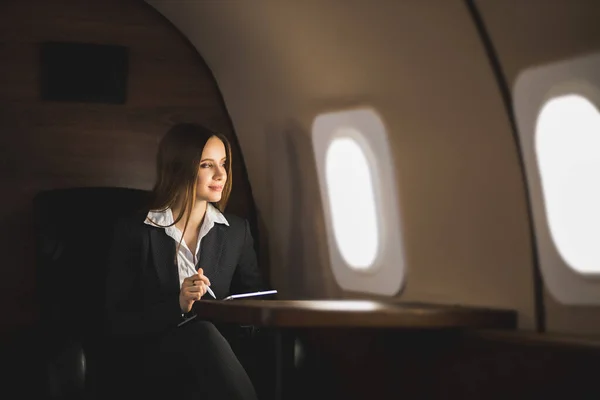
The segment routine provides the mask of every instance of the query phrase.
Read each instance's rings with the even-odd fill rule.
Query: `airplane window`
[[[333,225],[334,235],[342,256],[351,268],[364,269],[371,266],[377,254],[378,242],[377,220],[375,206],[375,201],[370,168],[364,153],[358,143],[350,137],[349,133],[356,137],[357,132],[349,132],[353,128],[342,128],[337,133],[337,138],[330,142],[325,158],[326,179]]]
[[[564,260],[572,269],[581,274],[600,273],[600,115],[597,108],[587,99],[580,95],[568,94],[552,98],[545,103],[539,113],[535,130],[535,150],[541,178],[542,190],[550,233],[557,249]]]
[[[315,159],[324,218],[330,266],[336,281],[342,289],[381,295],[396,295],[404,285],[405,269],[404,250],[401,231],[401,222],[392,154],[385,125],[377,112],[371,108],[359,108],[325,113],[315,117],[312,128],[312,142]]]
[[[537,256],[544,285],[549,292],[559,303],[567,305],[600,305],[600,299],[600,221],[600,116],[598,108],[600,104],[600,89],[597,71],[600,67],[600,53],[589,53],[581,56],[529,67],[519,73],[513,87],[513,103],[531,209]]]

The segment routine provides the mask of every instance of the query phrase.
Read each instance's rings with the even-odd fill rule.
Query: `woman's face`
[[[213,136],[207,142],[203,150],[197,182],[196,190],[197,200],[212,202],[217,202],[221,199],[222,193],[227,177],[227,173],[225,169],[226,157],[226,151],[224,143],[218,138]]]

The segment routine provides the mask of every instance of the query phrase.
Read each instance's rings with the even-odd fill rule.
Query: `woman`
[[[151,194],[149,210],[117,224],[109,259],[109,272],[107,286],[107,328],[114,341],[119,364],[130,371],[119,380],[138,394],[145,391],[157,396],[158,391],[172,399],[174,395],[198,395],[200,399],[256,399],[255,391],[247,375],[226,340],[210,322],[193,320],[184,324],[195,303],[210,296],[209,287],[218,300],[231,294],[255,291],[264,289],[253,246],[253,242],[247,221],[229,214],[223,214],[232,187],[230,146],[226,138],[196,124],[180,124],[171,128],[160,142],[157,159],[157,179]]]

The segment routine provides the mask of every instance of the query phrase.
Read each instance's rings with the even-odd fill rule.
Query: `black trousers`
[[[118,398],[141,398],[146,395],[152,398],[179,398],[175,396],[193,396],[198,399],[222,400],[256,400],[257,398],[252,382],[227,341],[216,327],[212,323],[205,321],[193,321],[169,332],[161,337],[143,341],[143,344],[132,351],[133,347],[129,346],[125,350],[129,355],[120,354],[122,362],[128,364],[130,373],[120,374],[116,385],[118,394]]]

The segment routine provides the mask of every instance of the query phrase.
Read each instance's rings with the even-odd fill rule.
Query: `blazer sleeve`
[[[231,293],[235,294],[266,290],[264,279],[258,266],[257,257],[254,248],[254,243],[248,221],[244,219],[244,225],[243,244],[239,260],[232,278],[231,289]]]
[[[181,321],[181,312],[179,302],[179,293],[158,293],[154,296],[145,296],[142,286],[142,269],[147,261],[147,255],[149,248],[148,241],[144,241],[144,231],[131,221],[124,220],[117,222],[108,258],[108,272],[106,284],[106,301],[105,308],[107,333],[111,335],[157,334],[174,327]]]

